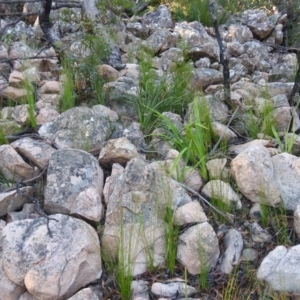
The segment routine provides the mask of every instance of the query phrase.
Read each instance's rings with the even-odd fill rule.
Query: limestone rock
[[[194,69],[193,71],[193,75],[191,79],[191,83],[190,84],[193,89],[198,89],[209,86],[209,85],[221,83],[223,82],[223,74],[220,72],[216,70],[206,68],[202,68],[200,69]]]
[[[97,160],[90,154],[81,150],[65,149],[55,151],[50,160],[47,175],[47,185],[45,191],[45,209],[51,213],[56,213],[77,214],[90,220],[99,221],[102,214],[102,209],[101,198],[103,186],[103,171],[99,166]]]
[[[59,112],[58,111],[54,109],[49,107],[44,107],[46,108],[41,108],[36,118],[37,125],[42,125],[53,121],[59,116]]]
[[[176,42],[174,35],[169,31],[165,29],[160,29],[156,31],[144,42],[144,46],[147,47],[148,51],[149,51],[154,54],[165,51],[166,50],[170,48],[175,46]]]
[[[30,119],[29,106],[28,104],[23,104],[25,105],[18,105],[14,107],[12,114],[12,119],[13,119],[17,122],[22,125],[25,125],[30,123]]]
[[[28,137],[23,137],[25,138],[21,138],[10,144],[13,148],[25,157],[29,159],[35,165],[41,169],[45,167],[48,163],[51,156],[56,150],[47,144],[33,139]]]
[[[272,160],[267,149],[261,146],[255,146],[248,148],[242,152],[235,158],[231,161],[231,171],[240,191],[245,197],[254,202],[262,203],[267,205],[274,206],[278,205],[281,201],[281,196],[280,189],[277,183],[277,175],[273,166]]]
[[[169,29],[167,28],[172,28],[173,24],[173,23],[171,14],[166,5],[160,5],[156,11],[146,13],[142,18],[142,24],[145,25],[152,30],[155,30],[163,28]]]
[[[62,86],[60,82],[56,81],[46,81],[42,87],[40,89],[40,93],[43,94],[60,94],[62,90]]]
[[[9,224],[3,229],[3,268],[8,278],[16,284],[27,288],[28,292],[38,299],[50,300],[55,299],[59,300],[66,299],[74,294],[80,288],[99,278],[102,272],[101,268],[100,247],[98,237],[94,229],[84,221],[60,214],[51,216],[59,222],[50,221],[49,225],[54,238],[50,238],[47,232],[47,227],[44,218],[40,218],[31,220],[16,221]]]
[[[16,100],[20,100],[27,96],[27,92],[26,89],[20,88],[16,88],[11,86],[7,86],[2,92],[2,94],[8,98]]]
[[[208,222],[206,222],[193,226],[187,229],[184,233],[179,236],[177,251],[177,259],[181,264],[187,268],[188,272],[194,275],[205,271],[209,271],[216,263],[220,253],[218,239],[212,227]]]
[[[278,246],[265,257],[262,262],[257,272],[257,277],[260,281],[264,281],[274,290],[283,292],[300,294],[299,279],[300,281],[299,267],[300,269],[299,261],[300,249],[300,245],[297,245],[290,248],[281,245]]]

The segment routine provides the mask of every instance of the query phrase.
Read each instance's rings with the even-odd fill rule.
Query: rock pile
[[[119,23],[118,41],[126,67],[119,71],[107,65],[99,65],[99,73],[109,81],[104,85],[107,95],[107,107],[102,105],[74,107],[60,114],[59,109],[64,81],[59,75],[58,61],[52,48],[38,54],[52,58],[34,59],[27,66],[17,59],[12,61],[12,70],[7,62],[0,62],[0,86],[3,98],[12,99],[18,104],[13,107],[4,107],[1,112],[0,128],[4,135],[14,139],[10,144],[0,146],[0,173],[8,186],[1,185],[0,202],[0,267],[0,299],[32,300],[37,299],[101,299],[101,290],[95,288],[103,272],[101,258],[106,262],[119,260],[128,274],[135,276],[144,273],[151,267],[163,266],[166,261],[168,225],[164,212],[171,209],[174,213],[172,221],[181,228],[177,243],[177,261],[192,275],[215,270],[228,274],[243,260],[255,261],[258,254],[255,249],[258,244],[269,243],[273,236],[257,223],[257,204],[274,207],[281,205],[288,210],[294,211],[296,232],[300,239],[300,186],[299,136],[292,132],[293,145],[292,154],[282,153],[274,142],[266,137],[238,145],[233,145],[244,132],[243,128],[226,126],[231,112],[224,103],[222,67],[219,60],[220,50],[211,29],[198,22],[173,22],[167,6],[160,6],[157,10],[146,14],[138,20],[126,19]],[[121,101],[116,101],[114,96],[136,95],[139,88],[139,67],[135,51],[142,45],[150,50],[159,79],[178,62],[185,61],[185,52],[194,64],[189,88],[204,91],[215,134],[231,144],[228,151],[235,159],[211,159],[207,164],[210,180],[206,183],[193,168],[185,172],[182,183],[178,182],[173,165],[179,153],[166,144],[158,143],[158,153],[163,154],[155,161],[147,161],[145,137],[138,124],[131,117],[125,122],[126,113],[133,111]],[[283,37],[282,29],[286,22],[286,15],[276,14],[269,16],[262,10],[247,10],[241,16],[240,22],[219,28],[229,58],[231,82],[231,104],[240,110],[240,119],[247,123],[250,109],[261,113],[266,103],[272,107],[268,117],[275,120],[274,128],[280,135],[292,128],[295,133],[300,127],[300,121],[294,107],[290,107],[287,99],[293,88],[294,71],[297,67],[297,58],[295,53],[277,53],[271,45],[280,45]],[[257,272],[257,278],[276,290],[300,294],[299,282],[300,268],[298,245],[288,248],[280,244],[264,258]],[[217,229],[204,207],[194,196],[200,193],[202,197],[217,198],[232,209],[241,210],[246,197],[252,204],[249,219],[243,226],[248,235],[240,228]],[[151,287],[141,280],[132,281],[132,299],[149,299],[148,290],[157,297],[176,299],[197,295],[201,292],[178,279],[164,283],[156,282]],[[22,87],[26,77],[37,86],[36,119],[39,126],[38,133],[17,136],[13,135],[31,119],[28,105],[21,102],[28,91]],[[11,33],[15,40],[9,47],[2,42],[0,49],[0,58],[10,59],[36,55],[37,51],[18,41],[22,31]],[[37,196],[43,198],[43,210],[50,215],[50,220],[36,213]],[[45,179],[41,193],[31,184],[41,177]],[[71,48],[77,43],[74,32],[65,32],[65,38],[71,40]],[[17,181],[28,183],[17,190],[12,183]],[[167,118],[182,126],[181,116]],[[226,213],[227,218],[234,218],[233,210]],[[193,114],[191,105],[186,115]],[[133,55],[133,62],[128,62],[129,55]],[[102,234],[97,235],[97,225]]]

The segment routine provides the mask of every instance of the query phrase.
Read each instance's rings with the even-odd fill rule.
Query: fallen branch
[[[49,217],[41,208],[39,199],[32,197],[22,192],[20,188],[22,183],[24,182],[17,181],[16,184],[16,190],[18,194],[25,198],[29,201],[34,203],[36,212],[41,216],[45,218],[46,218],[47,222],[46,226],[50,237],[53,238],[53,236],[49,226],[49,221],[52,220],[58,222],[58,220],[54,218]],[[38,175],[41,176],[41,175],[42,174]],[[34,179],[29,179],[32,180]]]

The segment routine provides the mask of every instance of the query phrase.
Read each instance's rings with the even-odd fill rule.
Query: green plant
[[[3,131],[1,127],[0,128],[0,145],[7,144],[8,144],[8,142]]]
[[[167,111],[171,111],[177,113],[181,113],[191,97],[191,93],[188,89],[189,79],[191,76],[191,64],[179,63],[177,65],[171,73],[160,78],[156,78],[157,76],[155,71],[152,67],[152,55],[143,50],[139,56],[140,62],[140,83],[137,97],[134,97],[129,100],[132,104],[135,110],[138,120],[141,125],[141,129],[147,134],[151,132],[153,128],[157,125],[158,117],[157,112],[161,113]]]
[[[35,129],[37,126],[35,114],[35,89],[31,81],[26,77],[24,81],[24,87],[26,91],[26,100],[29,108],[28,108],[30,120],[30,126]]]

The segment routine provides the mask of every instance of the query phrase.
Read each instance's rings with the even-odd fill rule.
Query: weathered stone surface
[[[99,158],[99,162],[103,164],[110,164],[110,165],[114,163],[125,164],[129,161],[134,158],[139,158],[140,156],[136,148],[127,138],[123,137],[122,138],[109,140],[101,150],[100,153]]]
[[[12,181],[18,181],[16,180],[22,181],[34,177],[36,174],[35,170],[24,161],[20,155],[16,152],[12,146],[8,145],[1,145],[0,148],[0,160],[1,162],[0,167],[0,171],[4,176],[7,180]]]
[[[3,96],[4,96],[11,99],[18,100],[22,99],[27,96],[27,92],[26,89],[11,87],[13,86],[7,86],[2,92]]]
[[[38,141],[28,137],[24,137],[26,138],[21,138],[10,144],[13,148],[25,157],[29,159],[33,164],[42,169],[43,168],[47,165],[51,156],[56,150],[47,144],[43,142]]]
[[[216,263],[220,253],[218,239],[212,227],[209,223],[206,222],[193,226],[187,229],[184,233],[179,236],[177,251],[177,259],[181,264],[187,268],[188,272],[194,275],[205,271],[209,271]]]
[[[219,122],[214,121],[214,122],[211,123],[213,132],[215,136],[220,137],[222,137],[223,140],[227,142],[232,141],[236,139],[237,139],[237,135],[230,129],[225,125]]]
[[[224,240],[224,244],[226,248],[226,249],[221,258],[221,261],[219,267],[220,271],[227,274],[230,274],[235,266],[239,263],[239,260],[241,256],[241,252],[243,248],[243,239],[241,233],[235,229],[231,228],[226,234]]]
[[[299,239],[300,235],[300,205],[297,205],[297,206],[294,212],[294,228],[296,233]]]
[[[140,280],[135,280],[131,282],[131,299],[134,300],[148,300],[150,299],[148,291],[149,289],[148,285],[149,285],[148,281]]]
[[[18,105],[14,107],[12,114],[12,119],[13,119],[17,122],[22,125],[25,125],[30,123],[30,119],[29,106],[28,104],[23,104],[25,105]]]
[[[203,193],[210,198],[221,201],[230,207],[241,209],[242,206],[240,198],[237,194],[231,187],[229,184],[224,182],[220,180],[211,180],[203,187],[202,192]]]
[[[100,65],[97,67],[99,75],[103,77],[106,81],[113,81],[119,78],[120,76],[119,72],[111,66],[109,65],[103,64],[105,65]]]
[[[240,44],[244,44],[244,43],[252,40],[253,39],[253,35],[249,28],[247,26],[239,24],[233,24],[229,26],[228,30],[225,35],[224,38],[226,42],[237,42]],[[242,54],[241,52],[240,55]]]
[[[234,155],[234,156],[238,155],[244,151],[254,146],[261,146],[267,148],[271,147],[275,147],[276,145],[277,144],[270,140],[261,139],[257,139],[246,143],[238,145],[233,145],[228,148],[230,155]]]
[[[175,36],[169,31],[165,29],[159,29],[161,30],[157,30],[144,42],[144,46],[152,53],[155,54],[159,52],[162,52],[170,48],[175,46],[176,42]]]
[[[257,278],[262,281],[265,281],[273,290],[280,291],[295,293],[299,295],[300,293],[300,289],[299,285],[300,275],[299,271],[300,265],[299,261],[300,251],[300,245],[297,245],[290,248],[286,248],[285,246],[278,246],[265,257],[262,262],[257,272]]]
[[[39,134],[55,143],[60,148],[76,148],[85,150],[89,150],[101,146],[111,133],[112,130],[111,125],[105,117],[101,116],[91,109],[84,107],[75,107],[63,113],[57,118],[53,122],[42,125],[39,130]]]
[[[59,115],[59,112],[56,110],[50,107],[44,107],[46,108],[41,108],[36,118],[36,121],[37,125],[43,125],[50,122],[54,121]]]
[[[142,24],[145,25],[152,30],[155,30],[163,28],[172,28],[173,24],[173,23],[170,11],[168,10],[167,6],[163,5],[160,5],[156,11],[146,13],[142,18]]]
[[[280,189],[277,182],[277,175],[273,166],[272,160],[267,149],[261,146],[255,146],[248,148],[242,152],[235,158],[231,161],[231,170],[240,191],[245,197],[254,202],[262,203],[267,205],[274,206],[278,205],[281,201],[281,196]]]
[[[193,75],[191,79],[190,85],[193,89],[197,89],[196,90],[209,85],[214,84],[222,83],[223,81],[223,75],[221,72],[211,69],[206,68],[202,68],[200,69],[194,69],[193,71]]]
[[[190,223],[200,223],[208,220],[206,215],[202,207],[198,201],[193,201],[191,202],[186,204],[176,209],[174,213],[174,221],[173,219],[174,224],[181,226],[182,225],[186,225]]]
[[[21,126],[17,123],[15,121],[9,120],[1,120],[0,118],[0,129],[2,132],[4,136],[8,136],[16,133],[20,131],[21,130]]]
[[[215,179],[219,179],[225,181],[229,178],[229,172],[228,168],[225,167],[227,163],[227,159],[225,158],[221,158],[223,159],[213,159],[207,162],[206,165],[209,174],[209,178],[212,180]]]
[[[62,86],[60,82],[56,81],[46,81],[42,87],[40,89],[40,93],[43,94],[60,94],[62,90]]]
[[[7,218],[7,222],[9,223],[11,222],[18,221],[26,219],[32,219],[41,217],[35,210],[35,205],[32,203],[25,203],[21,211],[16,211],[8,212]]]
[[[49,225],[54,238],[50,238],[47,232],[47,226],[44,218],[12,222],[5,227],[3,231],[3,268],[8,278],[15,283],[23,287],[26,287],[29,292],[38,299],[50,300],[55,299],[61,300],[66,299],[74,294],[77,290],[100,277],[102,270],[101,271],[100,245],[96,231],[89,225],[83,221],[67,216],[58,214],[52,216],[59,222],[50,221]]]
[[[280,191],[281,195],[282,202],[285,208],[291,210],[295,210],[300,203],[300,188],[299,184],[300,176],[300,159],[293,155],[286,153],[281,153],[283,154],[276,155],[271,158],[274,167],[274,171],[276,175],[277,179],[277,184]]]
[[[5,215],[9,212],[11,212],[21,208],[28,200],[20,195],[18,194],[16,190],[15,190],[8,192],[4,193],[0,193],[0,216],[4,216]],[[19,189],[25,194],[29,194],[27,195],[32,196],[32,187],[26,187]]]
[[[260,39],[262,40],[266,37],[267,37],[270,32],[274,29],[275,25],[270,22],[264,10],[260,10],[256,9],[257,10],[249,10],[245,11],[242,15],[241,22],[249,27],[249,28],[253,33],[255,37]]]
[[[99,104],[92,107],[92,108],[96,113],[102,117],[107,118],[108,120],[112,122],[116,122],[119,118],[117,113],[114,111],[103,105],[101,105]]]
[[[192,201],[188,194],[178,183],[171,179],[156,171],[143,160],[135,158],[128,163],[123,173],[119,176],[113,177],[112,175],[109,190],[106,195],[107,209],[104,233],[102,239],[102,248],[107,257],[114,258],[120,255],[129,259],[128,266],[128,272],[135,275],[145,272],[150,259],[152,264],[156,266],[164,262],[165,251],[164,250],[164,243],[165,225],[162,220],[167,206],[174,209]],[[118,253],[117,248],[124,251],[123,253]]]
[[[127,31],[132,33],[135,36],[139,38],[145,38],[149,36],[149,32],[150,32],[149,28],[145,25],[138,22],[129,22],[128,24],[127,22],[126,29]]]
[[[99,221],[101,217],[102,211],[101,197],[103,186],[103,171],[99,166],[97,160],[90,154],[81,150],[65,149],[55,151],[50,160],[47,175],[47,184],[45,192],[45,209],[51,213],[55,213],[76,214],[84,217],[90,220]]]
[[[272,236],[267,230],[262,228],[257,222],[255,222],[250,225],[250,227],[252,240],[255,242],[262,243],[269,242],[272,240]]]
[[[99,300],[98,296],[90,289],[92,288],[85,288],[81,290],[71,297],[67,299],[69,300]]]
[[[166,284],[164,283],[156,282],[152,285],[151,290],[151,292],[156,296],[172,298],[177,297],[191,296],[196,293],[197,293],[197,289],[191,286],[190,286],[183,282],[171,282]]]
[[[0,287],[1,285],[0,294],[0,299],[7,300],[17,300],[26,290],[26,288],[11,281],[5,273],[2,264],[2,251],[0,251]]]

